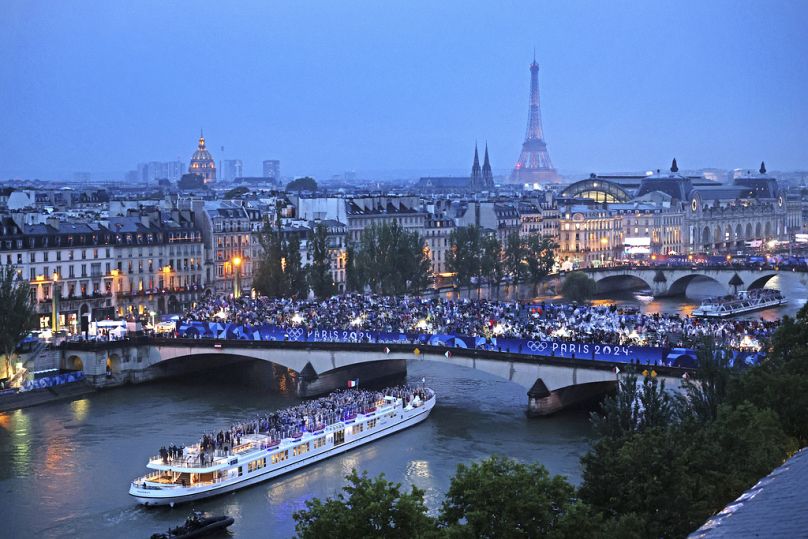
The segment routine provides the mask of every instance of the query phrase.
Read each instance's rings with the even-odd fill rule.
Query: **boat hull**
[[[692,313],[693,316],[703,318],[727,318],[738,315],[756,311],[779,307],[787,303],[787,299],[783,299],[781,300],[768,302],[739,309],[719,311],[706,311],[699,308],[694,310]]]
[[[408,411],[399,411],[400,418],[397,422],[358,438],[329,448],[323,451],[283,465],[253,474],[248,474],[233,480],[224,481],[220,484],[208,488],[192,487],[173,487],[164,489],[142,488],[134,484],[130,486],[129,494],[139,503],[148,506],[181,504],[224,494],[263,482],[348,451],[418,424],[426,419],[434,406],[436,399],[435,396],[421,406]]]

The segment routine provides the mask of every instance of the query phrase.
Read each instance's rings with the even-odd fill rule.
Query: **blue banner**
[[[431,334],[403,333],[321,328],[310,330],[298,327],[284,328],[266,324],[258,325],[246,325],[212,322],[190,322],[179,325],[177,332],[180,337],[264,341],[356,343],[381,343],[425,345],[469,349],[480,349],[546,357],[627,363],[636,362],[643,364],[673,364],[674,357],[669,361],[664,348],[643,346],[566,342],[547,340],[542,341],[514,338],[486,338],[447,334]],[[680,363],[689,363],[692,356],[679,353]]]
[[[36,389],[42,389],[61,385],[78,381],[84,379],[84,373],[80,371],[75,372],[51,376],[26,381],[22,386],[21,391],[28,391]]]

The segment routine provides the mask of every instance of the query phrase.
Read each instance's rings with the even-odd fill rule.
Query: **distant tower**
[[[520,156],[510,176],[510,182],[519,184],[541,182],[557,182],[559,178],[551,162],[544,138],[541,117],[538,78],[539,66],[535,59],[535,51],[534,58],[530,66],[531,78],[529,109],[529,115],[525,139]]]
[[[189,168],[189,173],[193,174],[197,174],[203,177],[205,184],[213,183],[216,179],[216,165],[210,153],[206,148],[206,144],[204,136],[201,131],[198,143],[198,148],[192,157]]]
[[[493,176],[489,158],[487,143],[486,144],[484,156],[484,161],[482,169],[482,187],[486,189],[490,189],[494,187]]]
[[[470,180],[470,186],[472,190],[477,190],[481,188],[483,183],[483,177],[482,172],[479,161],[478,150],[476,143],[475,145],[474,159],[473,163]]]

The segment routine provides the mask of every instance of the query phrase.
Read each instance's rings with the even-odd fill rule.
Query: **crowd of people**
[[[646,313],[616,305],[582,305],[558,303],[524,303],[504,301],[413,297],[385,297],[353,294],[321,300],[295,300],[287,299],[210,297],[185,314],[181,322],[199,321],[229,323],[251,326],[266,324],[286,329],[302,328],[308,331],[320,329],[454,335],[491,338],[504,337],[565,342],[668,347],[689,346],[705,335],[714,338],[717,344],[737,349],[752,348],[772,333],[780,323],[753,319],[737,320],[706,320],[678,314]]]
[[[332,424],[353,419],[359,414],[370,413],[386,395],[402,401],[404,407],[418,400],[423,402],[429,399],[425,387],[405,385],[386,388],[382,390],[351,389],[336,391],[324,397],[303,402],[293,407],[262,414],[245,421],[232,424],[229,428],[203,434],[196,449],[190,451],[183,447],[173,445],[160,447],[159,455],[164,464],[187,464],[189,459],[202,466],[211,464],[216,456],[229,455],[236,448],[242,444],[242,438],[251,434],[261,434],[269,438],[263,445],[272,446],[287,438],[299,438],[306,432],[317,432]]]

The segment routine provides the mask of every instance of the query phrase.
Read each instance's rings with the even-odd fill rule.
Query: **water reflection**
[[[71,402],[70,406],[74,420],[78,422],[82,422],[87,416],[90,410],[90,401],[87,397],[79,400]]]

